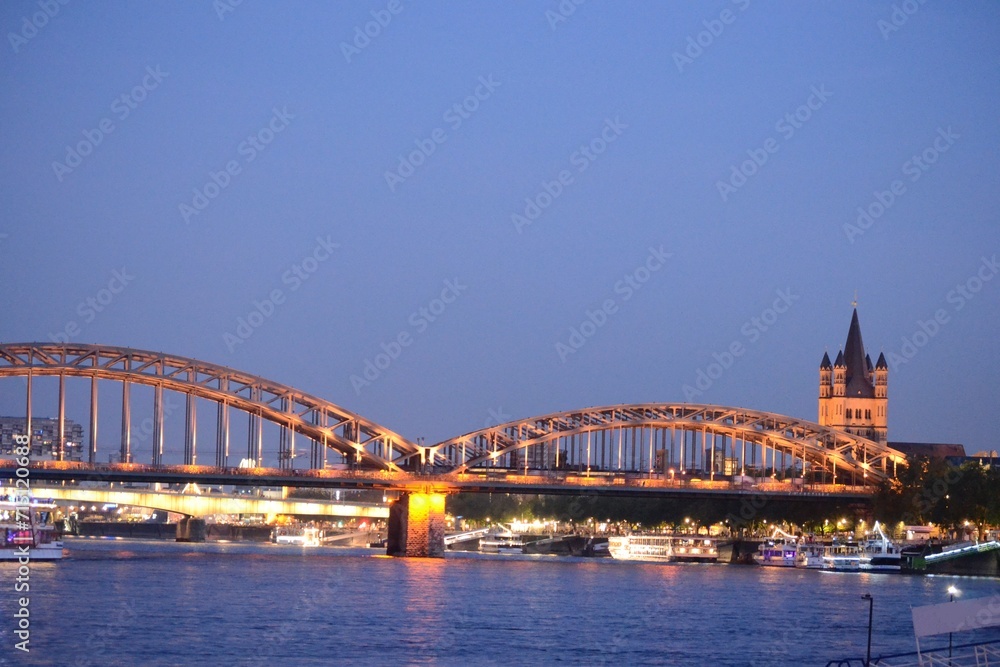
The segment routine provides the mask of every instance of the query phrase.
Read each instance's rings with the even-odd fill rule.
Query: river
[[[947,601],[947,588],[954,584],[967,598],[995,594],[1000,586],[994,579],[834,573],[729,565],[662,565],[584,558],[450,554],[443,560],[386,558],[373,549],[303,548],[260,544],[197,544],[99,539],[67,540],[68,558],[56,563],[30,564],[30,654],[14,650],[16,564],[0,563],[0,641],[0,664],[73,666],[274,665],[596,665],[825,665],[829,659],[864,655],[869,606],[862,594],[874,595],[873,655],[915,650],[909,607]]]

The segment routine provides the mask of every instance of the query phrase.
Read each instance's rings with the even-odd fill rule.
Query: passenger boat
[[[842,572],[856,572],[861,570],[861,550],[860,545],[849,543],[842,543],[831,546],[823,558],[824,562],[823,569],[826,570]]]
[[[284,532],[281,528],[275,538],[275,543],[282,545],[290,545],[306,547],[316,547],[321,546],[322,542],[321,540],[322,536],[318,528],[311,527],[307,527],[300,530],[293,530],[289,532]]]
[[[860,559],[860,569],[864,571],[887,572],[900,572],[902,563],[902,557],[899,548],[890,541],[878,521],[875,521],[873,533],[878,537],[873,537],[862,544]]]
[[[802,542],[797,545],[795,563],[795,567],[810,569],[822,569],[824,566],[824,557],[830,552],[833,547],[817,542]]]
[[[0,548],[0,561],[16,561],[26,556],[30,561],[51,560],[60,560],[64,554],[63,543],[58,537],[53,521],[56,504],[49,502],[31,502],[27,505],[18,505],[5,499],[0,501],[0,528],[3,538]]]
[[[506,532],[490,534],[480,539],[479,550],[482,553],[507,554],[519,554],[524,553],[524,542],[522,538],[512,532],[508,531]]]
[[[763,566],[792,567],[796,566],[797,548],[797,538],[776,527],[771,537],[763,542],[759,547],[754,559],[757,563]]]
[[[699,537],[674,537],[672,542],[673,554],[673,559],[678,562],[705,563],[712,563],[717,562],[719,556],[715,539]]]
[[[628,535],[609,537],[608,548],[613,559],[655,562],[671,562],[674,558],[674,550],[671,536],[665,535]]]

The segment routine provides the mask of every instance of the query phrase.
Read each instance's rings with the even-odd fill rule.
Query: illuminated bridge
[[[55,500],[72,501],[85,504],[112,504],[160,510],[195,517],[224,514],[240,514],[321,516],[343,518],[388,518],[388,509],[381,504],[311,499],[253,497],[244,495],[210,493],[198,494],[124,488],[95,488],[75,486],[56,486],[44,487],[33,485],[32,490],[36,497]]]
[[[112,481],[394,489],[404,492],[390,515],[390,552],[417,554],[443,548],[443,494],[451,492],[521,492],[696,497],[768,496],[822,499],[869,496],[874,483],[894,474],[906,457],[880,443],[806,421],[766,412],[724,406],[664,403],[595,407],[519,420],[475,431],[432,445],[421,445],[337,405],[282,384],[229,368],[188,358],[128,348],[91,345],[0,344],[0,386],[3,392],[24,392],[25,432],[30,432],[36,389],[45,382],[53,394],[59,431],[52,461],[32,461],[27,472],[38,481]],[[70,399],[90,406],[87,443],[66,443],[64,424]],[[108,382],[121,400],[112,405],[110,418],[120,422],[120,438],[103,437],[108,410],[99,413],[99,394]],[[144,402],[152,410],[142,423],[149,437],[135,437],[132,409]],[[9,453],[0,464],[0,476],[13,477],[18,464]],[[99,444],[114,441],[109,462]],[[183,441],[183,449],[171,454],[164,445]],[[215,437],[206,444],[198,435],[207,428]],[[183,416],[174,414],[177,398],[184,403]],[[184,435],[167,439],[169,426]],[[233,445],[244,438],[245,450]]]

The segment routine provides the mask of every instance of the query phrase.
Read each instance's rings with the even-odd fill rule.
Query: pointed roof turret
[[[867,379],[868,369],[857,311],[854,309],[851,323],[845,348],[844,363],[847,369],[847,379],[846,396],[853,397],[874,398],[874,387]]]
[[[832,367],[830,359],[827,352],[824,352],[823,358],[820,365],[820,369],[831,369]]]
[[[870,355],[866,354],[865,357],[866,366],[868,371],[870,372],[873,370],[873,366],[872,362],[870,358]]]
[[[876,363],[875,369],[879,370],[888,370],[888,368],[884,353],[880,353],[880,355]]]
[[[834,363],[834,368],[840,368],[845,367],[843,350],[841,350],[838,354]]]

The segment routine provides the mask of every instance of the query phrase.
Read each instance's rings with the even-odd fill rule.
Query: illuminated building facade
[[[884,354],[880,354],[877,362],[873,367],[870,356],[865,351],[856,307],[853,314],[845,347],[839,352],[835,361],[831,363],[828,353],[824,353],[820,367],[818,423],[823,426],[828,426],[870,439],[883,444],[887,442],[887,391],[888,369]]]
[[[33,417],[31,421],[32,436],[30,458],[58,458],[59,442],[59,423],[57,419]],[[14,435],[25,435],[26,421],[24,417],[0,416],[0,454],[13,455]],[[64,460],[80,461],[83,439],[83,430],[81,425],[67,418],[64,425]]]

